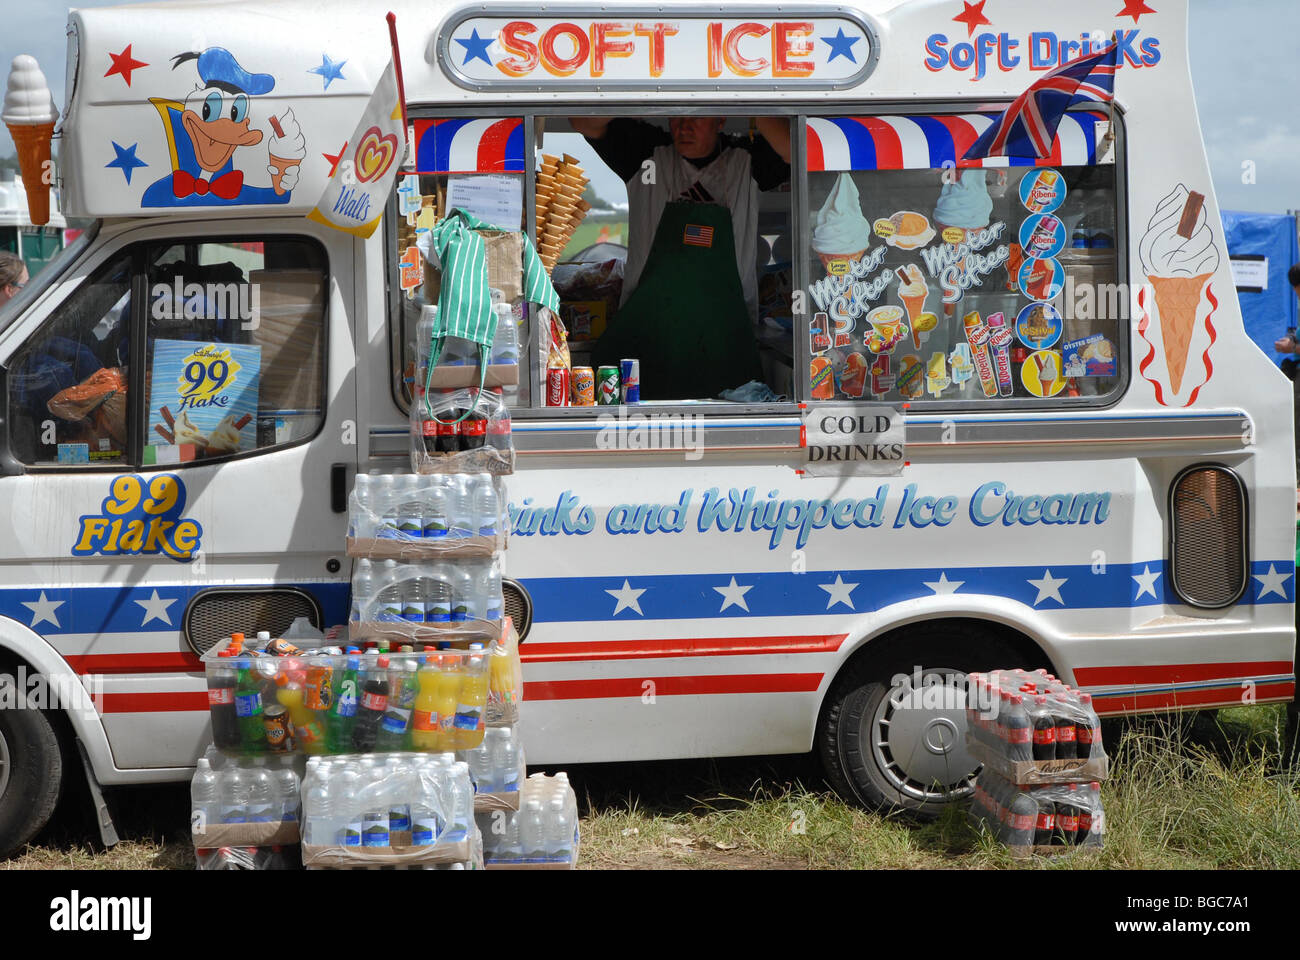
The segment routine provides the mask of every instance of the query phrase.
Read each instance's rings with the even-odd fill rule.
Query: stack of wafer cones
[[[576,158],[566,154],[561,158],[543,153],[542,169],[537,176],[535,215],[537,230],[535,239],[540,258],[548,272],[552,271],[562,253],[591,205],[581,197],[588,181]]]

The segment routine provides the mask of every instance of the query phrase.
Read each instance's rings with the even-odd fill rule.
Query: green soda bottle
[[[334,700],[326,716],[326,740],[328,752],[332,754],[343,754],[352,752],[352,732],[356,719],[358,700],[358,677],[360,666],[360,657],[348,656],[343,666],[338,669],[334,678]]]
[[[260,684],[255,677],[252,662],[248,659],[241,659],[238,663],[238,678],[235,694],[236,713],[238,720],[242,748],[245,753],[260,753],[266,750],[266,733],[263,720],[263,708]]]

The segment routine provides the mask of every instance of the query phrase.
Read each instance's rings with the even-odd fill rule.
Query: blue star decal
[[[324,77],[324,89],[328,89],[331,82],[335,79],[346,79],[341,71],[347,61],[333,61],[326,55],[322,53],[322,64],[307,71]]]
[[[149,165],[136,157],[136,151],[138,147],[138,142],[125,149],[116,142],[111,142],[116,155],[114,160],[106,164],[106,168],[118,168],[123,171],[127,184],[131,183],[132,174],[134,169]]]
[[[858,37],[849,37],[845,35],[842,26],[837,31],[837,35],[833,37],[820,37],[823,41],[831,47],[831,52],[826,63],[829,63],[842,54],[856,65],[857,62],[852,50],[852,45],[862,38]]]
[[[481,59],[491,67],[492,62],[487,52],[489,46],[494,42],[494,38],[480,38],[477,33],[477,29],[473,28],[470,39],[462,39],[456,38],[455,42],[461,44],[465,49],[465,57],[461,66],[467,65],[472,59]]]

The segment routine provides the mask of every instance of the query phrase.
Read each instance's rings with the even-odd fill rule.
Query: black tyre
[[[874,808],[898,808],[924,818],[936,817],[946,805],[968,797],[979,765],[965,749],[965,677],[969,672],[1014,667],[1037,668],[1041,663],[1025,663],[994,629],[968,621],[957,623],[917,624],[884,641],[883,652],[860,659],[835,678],[820,719],[817,748],[830,785],[846,800]]]
[[[0,670],[0,700],[7,705],[0,709],[0,859],[8,858],[32,838],[49,820],[59,800],[64,768],[58,738],[47,716],[40,709],[8,706],[21,699],[25,691],[3,688],[14,685],[13,674]]]

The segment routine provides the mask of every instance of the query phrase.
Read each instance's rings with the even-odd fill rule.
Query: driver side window
[[[102,266],[73,294],[17,352],[9,363],[9,412],[12,452],[19,461],[34,466],[61,464],[126,464],[128,455],[127,366],[132,258],[128,252]]]

